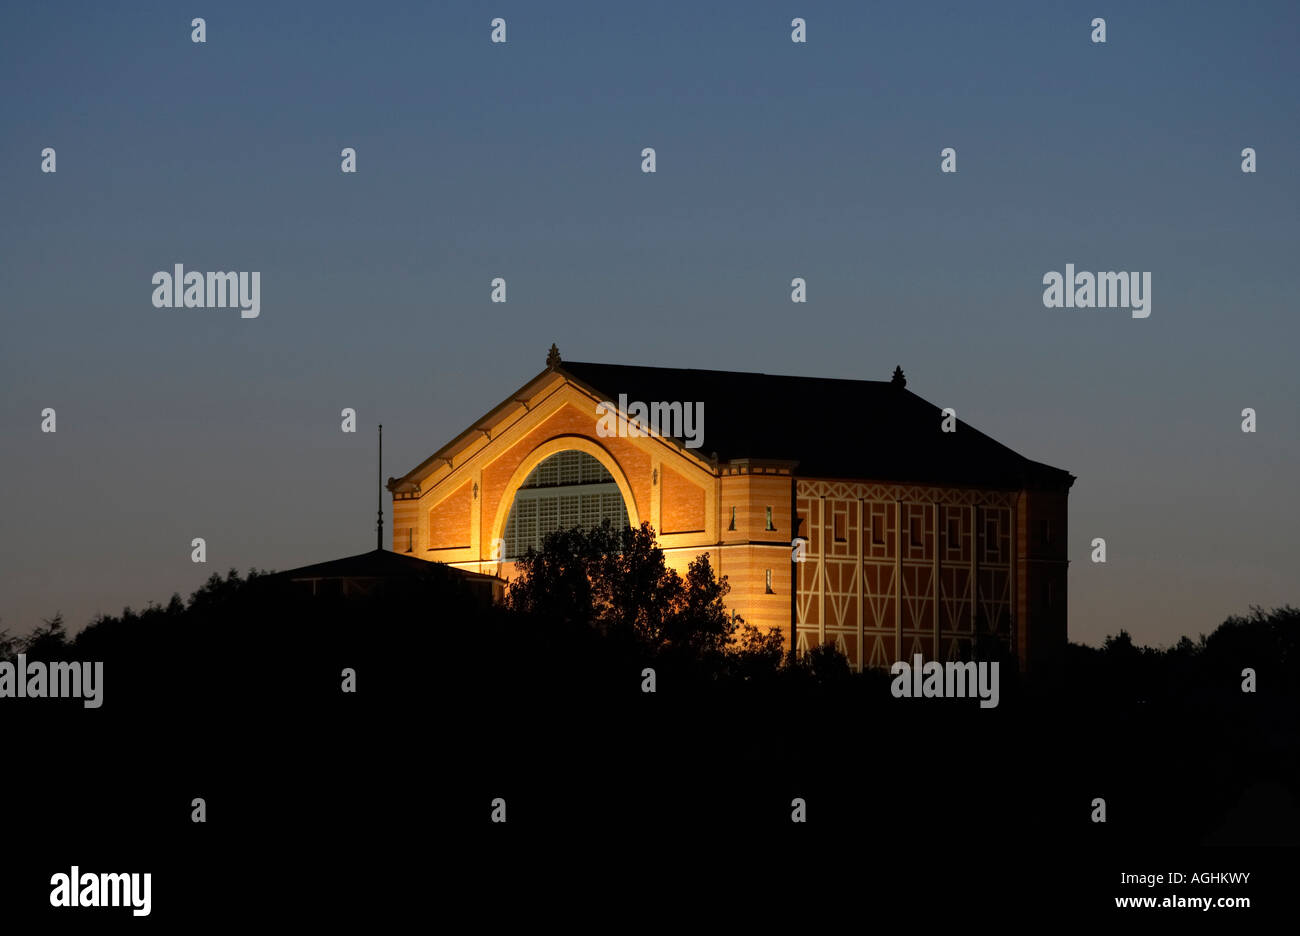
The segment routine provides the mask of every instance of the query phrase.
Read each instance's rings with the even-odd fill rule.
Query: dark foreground
[[[273,591],[212,596],[209,606],[119,621],[51,653],[105,661],[104,706],[90,711],[75,702],[3,700],[5,845],[0,860],[0,906],[9,922],[35,917],[58,926],[157,928],[171,932],[272,919],[373,932],[431,926],[473,931],[518,923],[620,932],[649,919],[685,914],[725,924],[786,912],[812,922],[891,920],[921,927],[951,921],[1174,919],[1179,926],[1196,916],[1244,930],[1291,910],[1300,836],[1300,727],[1291,658],[1259,662],[1261,691],[1244,695],[1234,652],[1260,655],[1258,640],[1179,662],[1074,648],[1063,670],[1029,684],[1003,675],[1000,706],[983,711],[973,701],[893,699],[888,676],[853,676],[831,664],[748,679],[717,679],[695,666],[480,606],[449,588],[370,601],[321,601]],[[84,872],[151,872],[152,913],[137,919],[126,909],[52,909],[50,877],[76,864]],[[1251,909],[1116,909],[1115,897],[1250,897]],[[1246,884],[1190,884],[1193,873],[1249,872]],[[1158,886],[1120,883],[1122,873],[1166,875]],[[656,692],[642,692],[642,668],[656,666]],[[356,693],[340,691],[345,666],[357,671]],[[191,821],[195,796],[206,802],[206,822]],[[1092,822],[1096,798],[1105,799],[1106,822]],[[791,821],[799,799],[807,821]]]

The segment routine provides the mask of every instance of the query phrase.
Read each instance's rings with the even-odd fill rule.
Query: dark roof
[[[736,372],[584,363],[564,360],[557,367],[615,405],[621,393],[630,401],[704,402],[703,444],[694,452],[707,459],[714,453],[723,461],[746,458],[795,461],[797,476],[943,484],[1006,489],[1067,487],[1075,480],[1068,472],[1027,459],[959,420],[956,433],[941,432],[942,409],[891,382],[800,377]]]
[[[495,577],[399,554],[386,549],[377,549],[369,552],[275,573],[290,580],[321,578],[412,578],[437,574],[452,574],[469,580],[480,579],[495,581]]]

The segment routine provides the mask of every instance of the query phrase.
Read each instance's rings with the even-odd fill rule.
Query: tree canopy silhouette
[[[515,563],[518,575],[506,592],[509,610],[554,623],[588,627],[616,644],[634,645],[662,659],[699,665],[718,674],[732,667],[749,676],[756,670],[774,670],[782,660],[782,636],[776,632],[764,632],[729,615],[724,601],[730,589],[726,577],[717,578],[707,552],[689,562],[685,578],[669,567],[648,522],[637,528],[615,528],[607,522],[592,529],[575,528],[547,534],[540,549],[531,549]]]

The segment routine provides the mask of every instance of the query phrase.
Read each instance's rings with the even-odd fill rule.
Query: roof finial
[[[550,348],[546,360],[547,367],[554,367],[561,363],[561,357],[557,346],[554,342]]]
[[[900,365],[896,367],[892,377],[891,384],[892,385],[899,388],[905,388],[907,382]]]

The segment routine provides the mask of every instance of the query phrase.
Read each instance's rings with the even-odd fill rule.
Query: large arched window
[[[592,456],[576,450],[566,450],[546,458],[532,470],[516,492],[504,531],[504,558],[511,559],[520,557],[531,547],[540,549],[544,538],[549,532],[577,527],[592,529],[608,519],[615,528],[630,526],[628,515],[621,493],[611,474]]]

